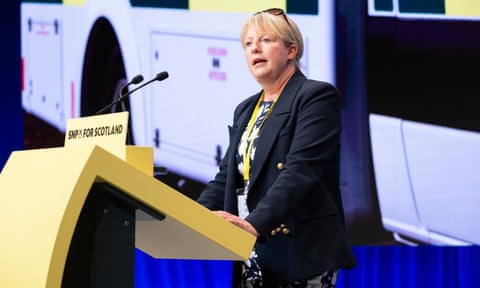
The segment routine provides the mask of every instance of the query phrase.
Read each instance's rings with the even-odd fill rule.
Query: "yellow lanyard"
[[[274,100],[272,104],[256,130],[254,135],[250,138],[255,123],[257,119],[257,115],[260,107],[263,100],[263,93],[257,103],[252,114],[247,126],[244,139],[243,138],[244,143],[243,148],[243,161],[244,169],[243,178],[246,184],[248,182],[249,178],[251,163],[251,154],[254,141],[263,125],[270,114],[278,98]],[[249,143],[248,140],[249,138],[253,139]]]

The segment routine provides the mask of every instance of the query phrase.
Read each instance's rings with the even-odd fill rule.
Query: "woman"
[[[275,8],[259,12],[248,18],[242,29],[241,36],[248,68],[262,89],[259,93],[248,98],[237,106],[234,113],[234,122],[230,129],[230,145],[214,180],[210,182],[200,196],[198,202],[233,224],[237,225],[257,237],[256,245],[249,260],[243,266],[242,287],[334,287],[339,269],[355,266],[355,261],[345,233],[343,209],[339,187],[339,153],[341,124],[339,94],[333,86],[327,83],[306,79],[298,67],[304,49],[302,36],[296,24],[280,9]]]

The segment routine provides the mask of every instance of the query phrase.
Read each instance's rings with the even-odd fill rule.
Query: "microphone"
[[[155,81],[161,81],[165,80],[169,76],[168,72],[164,71],[155,75],[155,77],[132,90],[127,92],[127,93],[121,95],[119,98],[100,110],[96,113],[97,115],[102,113],[104,112],[114,105],[122,101],[129,96],[138,90],[151,83]],[[136,84],[133,81],[134,79],[138,81],[139,78],[136,77],[140,75],[136,75],[133,80],[132,78],[132,84]],[[143,80],[143,76],[142,75],[141,80]]]
[[[134,77],[132,79],[129,84],[137,84],[144,80],[144,79],[143,75],[139,74]]]
[[[119,98],[123,96],[124,94],[128,93],[128,90],[126,90],[127,87],[133,84],[138,84],[144,80],[144,79],[143,75],[139,74],[135,76],[129,82],[120,89]]]
[[[133,89],[120,97],[117,101],[118,102],[123,101],[123,99],[128,97],[128,96],[132,94],[138,90],[151,83],[155,81],[162,81],[167,78],[168,78],[169,75],[168,72],[164,71],[155,75],[155,77],[139,86]]]
[[[169,77],[169,76],[168,72],[164,71],[155,75],[155,77],[139,86],[133,89],[124,95],[119,99],[117,100],[121,101],[122,99],[127,97],[132,94],[138,90],[151,83],[155,81],[162,81]]]
[[[96,115],[100,114],[104,112],[110,108],[114,105],[118,103],[122,98],[124,94],[128,93],[127,87],[133,84],[137,84],[143,81],[144,78],[143,75],[139,74],[135,76],[129,81],[129,82],[122,86],[123,87],[119,90],[119,94],[118,99],[106,106],[100,110],[96,112]],[[124,103],[123,101],[121,102],[123,111],[125,111]]]

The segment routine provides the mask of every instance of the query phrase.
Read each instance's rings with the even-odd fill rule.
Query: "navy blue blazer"
[[[347,268],[355,266],[355,260],[345,233],[344,215],[339,185],[339,159],[341,126],[340,111],[340,97],[335,87],[328,83],[306,79],[307,78],[298,70],[288,82],[278,99],[258,138],[255,156],[251,166],[251,182],[247,202],[250,213],[246,218],[260,234],[255,247],[262,272],[265,286],[283,284],[308,278],[331,269]],[[234,113],[233,126],[229,127],[230,144],[220,166],[220,170],[200,195],[198,202],[211,210],[223,210],[238,215],[236,189],[243,186],[243,180],[237,170],[235,155],[241,137],[257,102],[261,92],[248,98],[237,106]]]

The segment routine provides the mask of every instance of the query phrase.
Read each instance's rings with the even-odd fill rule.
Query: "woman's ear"
[[[288,48],[288,58],[291,59],[295,59],[297,55],[298,51],[298,47],[294,44],[291,44]]]

